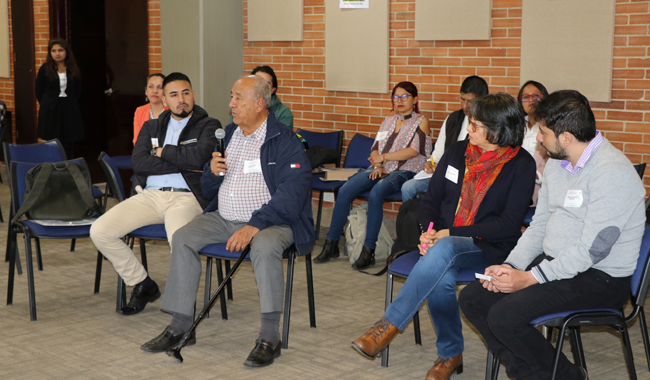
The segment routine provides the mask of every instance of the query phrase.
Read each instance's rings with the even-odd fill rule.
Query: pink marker
[[[434,223],[432,222],[430,222],[428,229],[427,234],[433,229]],[[427,247],[427,244],[425,243],[424,242],[423,247],[426,251]]]

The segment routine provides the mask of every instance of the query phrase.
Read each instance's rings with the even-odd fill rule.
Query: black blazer
[[[422,228],[426,228],[433,221],[435,230],[449,229],[450,236],[459,236],[472,237],[476,245],[481,248],[490,264],[501,264],[514,247],[521,234],[521,226],[531,201],[535,183],[536,171],[535,160],[521,147],[516,156],[505,164],[495,181],[489,189],[480,205],[473,226],[453,227],[457,207],[460,198],[465,167],[465,153],[469,140],[455,143],[447,149],[437,166],[426,193],[419,205],[418,220]],[[458,170],[457,184],[445,177],[449,166]]]
[[[57,138],[65,142],[81,141],[84,137],[84,132],[82,120],[78,102],[81,95],[81,79],[72,77],[69,69],[67,72],[67,86],[66,91],[67,97],[59,98],[60,88],[58,75],[54,78],[47,78],[47,67],[44,63],[40,68],[37,75],[35,89],[37,98],[40,105],[38,121],[38,137],[47,140]]]

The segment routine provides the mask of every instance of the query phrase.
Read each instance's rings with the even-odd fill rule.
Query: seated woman
[[[153,119],[157,119],[162,112],[168,108],[164,106],[162,99],[163,92],[162,85],[166,75],[159,73],[155,73],[147,76],[147,84],[145,88],[145,96],[148,102],[148,103],[136,109],[134,117],[134,135],[133,144],[135,144],[140,131],[144,123],[148,120]]]
[[[536,205],[538,192],[541,185],[542,176],[548,156],[546,150],[541,145],[537,143],[537,135],[539,132],[539,125],[537,124],[533,110],[535,104],[548,95],[546,88],[541,83],[530,80],[525,83],[521,88],[518,95],[518,101],[523,110],[526,115],[526,127],[522,147],[531,154],[535,160],[537,168],[537,173],[535,190],[532,199],[533,199],[532,206]]]
[[[390,343],[398,331],[402,331],[426,299],[437,334],[438,358],[425,379],[448,379],[454,371],[462,372],[462,354],[464,347],[460,315],[455,290],[458,269],[483,267],[503,262],[521,235],[521,225],[529,204],[535,182],[535,163],[529,154],[520,148],[524,133],[524,116],[514,98],[506,93],[497,93],[475,100],[470,107],[469,139],[452,144],[444,154],[421,202],[418,217],[420,225],[431,230],[420,235],[420,258],[396,298],[387,309],[383,317],[364,335],[352,343],[353,348],[369,358],[373,358]]]
[[[273,69],[269,66],[263,65],[265,66],[258,66],[252,70],[251,75],[255,75],[261,77],[271,85],[272,91],[270,110],[274,112],[276,119],[283,124],[293,129],[293,115],[290,109],[282,103],[276,94],[278,87],[277,77]],[[233,121],[231,116],[230,124]]]
[[[313,261],[317,263],[323,263],[339,256],[338,243],[353,201],[360,193],[371,189],[368,203],[367,226],[366,235],[361,254],[351,268],[359,270],[366,269],[375,263],[374,252],[383,217],[383,207],[384,199],[401,188],[402,184],[419,172],[431,154],[432,146],[429,136],[429,120],[418,112],[418,91],[412,82],[400,82],[394,88],[392,94],[393,109],[398,110],[395,115],[385,118],[376,137],[369,159],[371,167],[354,175],[340,188],[333,212],[331,225],[322,252]]]

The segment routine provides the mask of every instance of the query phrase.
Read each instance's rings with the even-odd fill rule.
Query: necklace
[[[403,121],[407,120],[413,117],[413,113],[408,115],[402,116],[404,115],[399,115],[399,114],[397,115],[400,120]]]

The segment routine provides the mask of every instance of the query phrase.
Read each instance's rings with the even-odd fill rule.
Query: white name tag
[[[532,137],[534,138],[530,138],[526,139],[528,140],[528,145],[531,146],[536,146],[537,142],[537,141],[536,137]]]
[[[158,139],[156,138],[151,138],[151,143],[153,148],[155,148],[159,147],[158,144]]]
[[[447,169],[445,176],[445,178],[446,178],[456,184],[458,183],[458,177],[459,173],[458,169],[455,168],[451,166],[448,166]]]
[[[245,161],[244,168],[244,172],[245,174],[256,173],[260,173],[262,172],[260,159],[255,160]]]
[[[387,131],[377,132],[377,141],[382,141],[386,139],[388,135],[388,133]]]
[[[567,193],[564,204],[564,207],[581,207],[583,200],[582,191],[580,190],[568,190]]]

